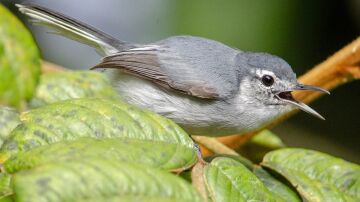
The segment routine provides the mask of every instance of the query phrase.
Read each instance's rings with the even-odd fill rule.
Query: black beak
[[[322,88],[315,86],[300,84],[299,83],[291,90],[306,90],[317,91],[331,95],[330,94],[330,92]]]
[[[299,90],[306,90],[319,91],[323,93],[330,94],[330,92],[326,90],[316,86],[307,85],[301,84],[297,84],[296,86],[290,89],[276,94],[277,98],[283,101],[293,105],[306,112],[319,118],[323,120],[325,120],[325,118],[318,113],[317,112],[307,105],[301,102],[294,99],[291,93],[292,91]]]

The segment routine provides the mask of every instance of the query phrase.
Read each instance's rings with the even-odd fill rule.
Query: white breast
[[[185,121],[189,116],[193,116],[195,112],[200,116],[202,107],[187,96],[177,93],[166,90],[153,83],[149,81],[126,74],[120,72],[116,70],[111,70],[106,72],[110,77],[112,83],[115,87],[123,99],[132,104],[142,108],[145,108],[168,117],[175,119],[179,122],[183,119]],[[192,118],[192,120],[196,117]]]
[[[107,69],[106,73],[109,77],[112,83],[124,100],[133,105],[150,110],[173,120],[184,128],[190,135],[195,135],[219,136],[244,133],[257,128],[269,121],[269,117],[274,117],[277,111],[271,109],[264,111],[261,109],[250,110],[252,109],[246,105],[246,100],[238,96],[234,100],[222,101],[213,101],[200,99],[174,92],[170,90],[166,90],[149,81],[126,74],[116,70]],[[261,118],[259,121],[259,114]]]

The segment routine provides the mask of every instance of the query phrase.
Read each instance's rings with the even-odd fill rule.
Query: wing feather
[[[239,75],[239,67],[236,63],[237,56],[240,52],[218,42],[198,37],[186,36],[175,36],[147,45],[139,46],[135,48],[125,50],[110,56],[104,58],[102,62],[93,68],[115,68],[128,73],[147,79],[164,87],[170,89],[196,97],[210,99],[221,99],[223,100],[231,98],[238,92],[240,80]]]
[[[101,63],[93,67],[92,69],[103,68],[114,68],[119,69],[125,72],[147,79],[156,83],[166,88],[171,89],[190,95],[201,98],[214,99],[220,98],[216,88],[212,86],[208,83],[204,81],[177,81],[172,78],[163,69],[158,59],[156,50],[151,50],[147,51],[141,50],[131,50],[112,55],[104,58]]]

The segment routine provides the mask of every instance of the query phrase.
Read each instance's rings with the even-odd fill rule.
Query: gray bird
[[[190,36],[176,36],[146,45],[135,44],[121,41],[110,36],[90,26],[62,14],[37,5],[25,4],[17,6],[21,12],[30,17],[35,23],[51,27],[56,33],[96,48],[97,52],[104,57],[102,62],[91,69],[107,69],[106,73],[123,99],[134,105],[154,111],[167,117],[179,124],[189,133],[193,135],[221,136],[249,132],[260,128],[285,113],[297,108],[323,119],[321,115],[303,103],[294,99],[290,92],[297,90],[312,90],[330,93],[318,87],[300,84],[288,63],[279,57],[264,53],[243,52],[215,41],[203,38]]]

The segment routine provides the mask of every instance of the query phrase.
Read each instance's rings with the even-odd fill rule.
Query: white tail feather
[[[98,52],[102,55],[110,55],[131,48],[136,47],[125,42],[120,41],[90,26],[69,17],[46,8],[35,5],[25,5],[17,4],[19,11],[28,16],[35,21],[35,23],[47,26],[57,31],[56,33],[96,48]]]

